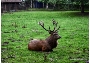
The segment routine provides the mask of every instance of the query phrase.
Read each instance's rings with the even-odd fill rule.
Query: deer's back
[[[45,49],[50,49],[50,47],[46,41],[45,40],[41,40],[35,39],[33,41],[32,39],[28,45],[28,49],[31,50],[37,51],[41,51]]]

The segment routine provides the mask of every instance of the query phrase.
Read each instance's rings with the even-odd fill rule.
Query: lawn
[[[6,13],[2,14],[1,19],[1,59],[2,63],[84,63],[88,61],[89,59],[89,17],[88,13],[81,14],[79,11],[24,11],[20,12]],[[43,21],[45,25],[45,26],[48,30],[49,25],[53,30],[52,19],[56,20],[60,26],[60,31],[59,29],[58,33],[62,38],[58,40],[58,44],[59,43],[55,49],[54,48],[53,52],[43,52],[29,51],[27,47],[30,40],[31,39],[44,39],[48,37],[49,35],[49,33],[42,28],[38,23],[39,21]]]

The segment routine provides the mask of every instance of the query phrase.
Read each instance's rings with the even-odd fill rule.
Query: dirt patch
[[[8,45],[10,43],[8,42],[3,42],[2,46]]]

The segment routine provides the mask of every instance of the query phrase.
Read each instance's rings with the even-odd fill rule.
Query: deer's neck
[[[51,48],[55,48],[57,45],[57,40],[52,37],[54,36],[48,36],[50,37],[46,38],[46,40],[49,44],[51,47]]]

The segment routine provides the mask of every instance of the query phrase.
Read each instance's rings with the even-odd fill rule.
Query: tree
[[[46,3],[46,9],[48,9],[48,6],[49,0],[39,0],[37,1],[43,2],[43,6],[44,8],[44,3]]]
[[[35,7],[34,6],[34,1],[36,0],[25,0],[26,5],[27,5],[31,8]]]
[[[30,8],[33,8],[35,6],[33,5],[34,1],[42,2],[43,3],[43,8],[44,8],[46,2],[46,9],[48,9],[49,6],[48,6],[48,4],[52,4],[53,5],[53,9],[57,8],[56,9],[58,8],[61,9],[62,8],[62,9],[70,10],[71,7],[74,8],[73,6],[77,5],[78,7],[80,7],[81,10],[81,13],[84,13],[84,8],[86,3],[87,4],[88,3],[89,6],[89,0],[25,0],[29,4]],[[75,4],[73,5],[73,3]],[[56,5],[58,5],[57,7]],[[70,7],[70,6],[72,6]],[[60,8],[60,7],[62,7]],[[78,8],[76,7],[78,9]]]
[[[25,0],[25,3],[26,7],[30,7],[31,5],[30,6],[31,0]]]
[[[71,0],[74,2],[79,3],[79,4],[81,8],[81,13],[84,13],[84,7],[86,3],[89,3],[89,0]]]
[[[90,1],[88,0],[82,0],[80,1],[81,3],[81,13],[84,13],[84,7],[85,3],[88,3]]]
[[[87,2],[89,6],[89,0],[49,0],[49,3],[52,3],[54,7],[52,8],[54,8],[56,4],[67,4],[66,8],[67,6],[68,10],[69,8],[70,3],[75,2],[76,2],[77,5],[80,5],[81,11],[81,13],[84,13],[84,8],[86,3],[87,5]]]
[[[33,0],[31,0],[31,9],[33,7],[33,3],[32,2]]]
[[[49,0],[49,3],[53,4],[53,10],[55,8],[57,1],[58,0]]]

